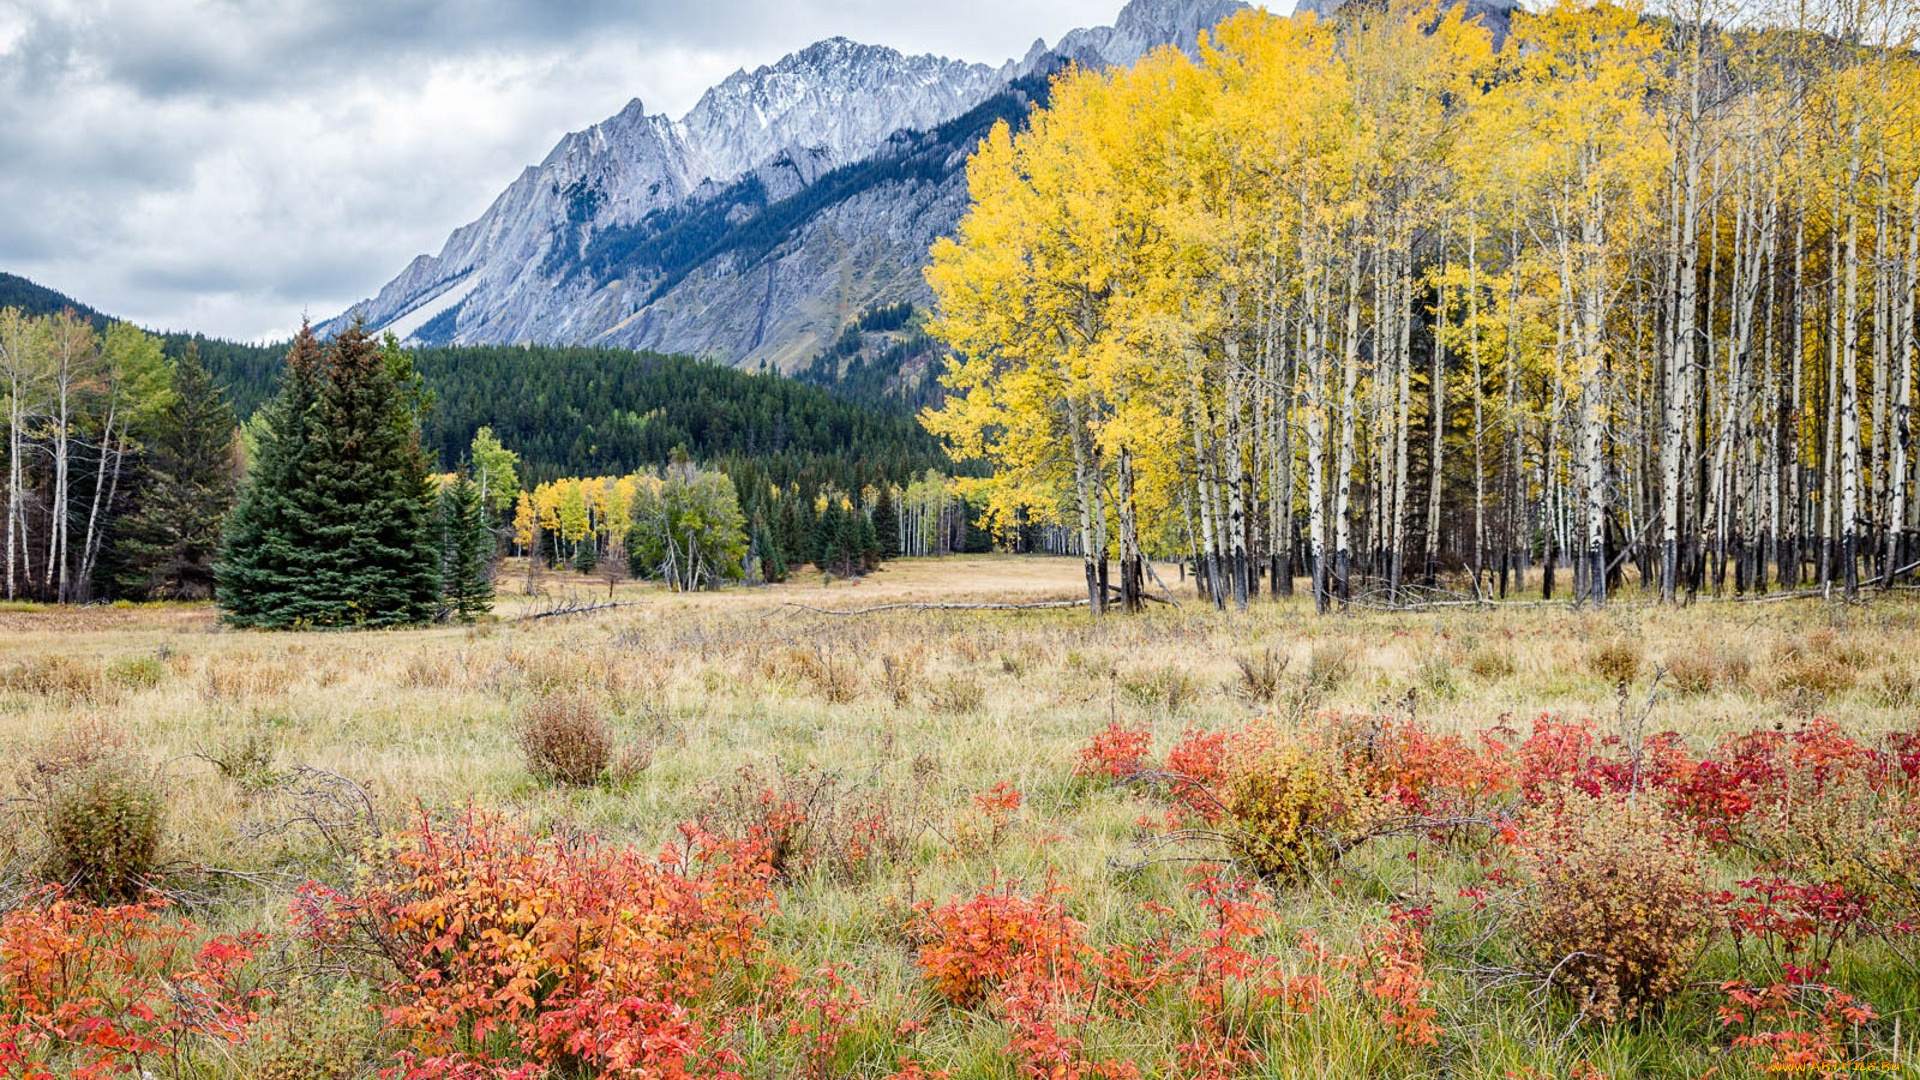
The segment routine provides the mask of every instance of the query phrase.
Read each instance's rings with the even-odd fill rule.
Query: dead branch
[[[1030,603],[891,603],[853,609],[832,609],[794,602],[788,602],[767,613],[771,615],[787,609],[793,609],[834,616],[862,615],[891,611],[969,611],[974,610],[997,611],[1013,611],[1074,608],[1088,606],[1088,600],[1060,600]]]
[[[547,609],[518,616],[512,621],[519,622],[590,613],[625,607],[640,606],[633,602],[616,602],[610,601],[590,603],[582,603],[569,600]]]

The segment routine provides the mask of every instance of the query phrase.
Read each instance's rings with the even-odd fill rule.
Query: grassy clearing
[[[615,611],[514,623],[564,593],[605,596],[605,583],[547,578],[547,598],[516,599],[510,572],[497,623],[367,635],[227,633],[203,607],[0,611],[0,749],[24,771],[57,733],[86,717],[122,734],[164,785],[166,883],[206,925],[287,935],[290,889],[326,864],[314,831],[291,827],[286,769],[301,764],[350,778],[366,790],[390,832],[421,810],[441,814],[469,805],[506,811],[538,832],[594,835],[653,851],[690,818],[747,820],[753,796],[771,786],[813,803],[826,850],[848,841],[858,808],[884,816],[883,857],[853,872],[818,861],[778,885],[779,909],[765,932],[774,955],[802,973],[839,961],[866,1004],[832,1052],[830,1075],[887,1076],[905,1054],[965,1077],[1015,1076],[1004,1017],[941,1003],[915,965],[914,908],[1012,881],[1027,895],[1053,884],[1090,941],[1141,941],[1155,925],[1142,903],[1170,903],[1178,920],[1201,919],[1180,863],[1139,864],[1140,821],[1165,816],[1163,795],[1072,775],[1077,752],[1111,722],[1151,732],[1160,752],[1190,730],[1236,730],[1263,713],[1295,725],[1325,711],[1394,714],[1443,733],[1526,726],[1543,713],[1594,720],[1600,734],[1628,729],[1647,706],[1646,732],[1672,730],[1701,750],[1732,734],[1830,716],[1863,738],[1912,728],[1920,698],[1920,605],[1896,597],[1867,606],[1705,604],[1678,610],[1622,604],[1598,614],[1548,608],[1314,617],[1304,599],[1261,603],[1247,616],[1157,606],[1145,616],[1092,621],[1082,612],[902,612],[840,619],[781,606],[1072,597],[1080,577],[1074,561],[990,557],[900,561],[870,580],[683,597],[622,583]],[[1701,958],[1666,1008],[1614,1025],[1582,1023],[1574,1003],[1529,985],[1494,985],[1467,970],[1490,960],[1462,890],[1480,884],[1486,868],[1416,838],[1379,841],[1303,883],[1259,891],[1273,916],[1252,950],[1344,988],[1308,1013],[1269,1025],[1257,1076],[1572,1075],[1749,1075],[1764,1058],[1729,1054],[1714,987],[1749,962],[1722,941]],[[268,1069],[256,1049],[209,1058],[208,1075],[353,1076],[390,1059],[404,1034],[378,1031],[363,982],[319,972],[283,986],[267,1026],[313,1034],[324,1046]],[[1437,1042],[1407,1046],[1340,956],[1361,957],[1393,907],[1435,902],[1426,964]],[[1834,980],[1870,1002],[1881,1018],[1846,1045],[1871,1060],[1906,1060],[1914,1051],[1916,972],[1871,941],[1838,950]],[[572,783],[537,780],[524,753],[526,724],[558,694],[572,695],[602,727],[606,758]],[[1171,1004],[1083,1030],[1090,1057],[1134,1059],[1157,1076],[1192,1020]],[[14,801],[0,835],[0,899],[22,896],[45,853],[28,804]],[[733,1038],[747,1076],[794,1076],[805,1064],[793,1038],[745,1025]],[[1716,887],[1752,870],[1732,857],[1713,864]],[[1317,962],[1297,944],[1309,929],[1330,952]],[[992,793],[1002,783],[1021,793],[1016,807]]]

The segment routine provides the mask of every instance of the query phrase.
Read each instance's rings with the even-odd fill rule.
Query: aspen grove
[[[927,276],[940,304],[934,332],[952,347],[946,403],[923,418],[957,453],[994,466],[981,496],[998,526],[1041,520],[1069,527],[1094,611],[1149,599],[1148,555],[1188,558],[1213,604],[1245,607],[1262,586],[1288,594],[1297,571],[1310,579],[1317,607],[1432,601],[1444,582],[1458,599],[1483,603],[1527,591],[1597,607],[1629,585],[1673,603],[1706,593],[1817,589],[1847,596],[1911,580],[1920,552],[1912,422],[1920,252],[1920,63],[1913,54],[1914,10],[1893,0],[1806,5],[1765,13],[1706,0],[1677,0],[1660,12],[1604,3],[1515,12],[1502,41],[1476,15],[1401,1],[1344,7],[1324,21],[1247,11],[1218,26],[1193,58],[1163,49],[1126,71],[1069,70],[1025,132],[996,128],[968,166],[973,203],[955,237],[938,242]]]

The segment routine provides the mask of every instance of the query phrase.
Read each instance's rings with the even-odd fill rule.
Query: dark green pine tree
[[[220,562],[216,565],[217,596],[224,620],[238,626],[267,627],[292,625],[287,613],[299,606],[305,585],[314,568],[315,544],[306,514],[296,504],[296,495],[308,473],[312,454],[313,411],[319,394],[323,362],[321,348],[309,325],[303,324],[287,356],[276,394],[263,405],[250,426],[256,435],[243,486],[223,529]]]
[[[814,531],[815,548],[813,562],[822,571],[831,573],[840,571],[840,564],[845,545],[844,516],[837,499],[829,499],[828,503],[819,516]]]
[[[598,554],[595,534],[590,531],[585,534],[577,545],[573,565],[575,571],[583,575],[592,575],[598,567]]]
[[[877,543],[877,558],[882,560],[898,557],[900,553],[899,536],[899,517],[892,498],[889,486],[883,483],[880,487],[872,515],[872,525]]]
[[[492,569],[495,539],[479,489],[463,467],[453,481],[442,489],[438,502],[438,517],[441,551],[442,604],[446,617],[464,623],[470,623],[491,610],[494,600]]]
[[[787,562],[793,565],[804,564],[809,558],[810,550],[799,521],[798,497],[793,491],[783,488],[775,498],[772,526],[773,541],[779,548]]]
[[[747,557],[750,569],[758,574],[760,580],[770,585],[778,581],[785,581],[787,576],[787,562],[767,525],[767,513],[765,499],[754,502],[753,512],[747,516]]]
[[[852,562],[860,571],[871,570],[880,563],[880,548],[874,523],[868,515],[856,509],[851,515],[855,526],[854,545]]]
[[[357,323],[328,343],[312,375],[306,358],[289,357],[289,369],[262,442],[261,459],[238,506],[219,585],[228,620],[240,625],[271,627],[393,626],[425,623],[438,612],[441,588],[439,548],[433,518],[433,494],[418,434],[426,399],[411,361],[391,336],[378,346]],[[294,352],[311,347],[311,331],[303,330]]]
[[[756,511],[752,520],[752,544],[759,559],[762,580],[767,583],[777,583],[786,580],[788,569],[785,554],[780,545],[766,525],[763,511]]]
[[[114,561],[119,567],[116,584],[123,594],[163,599],[205,599],[214,595],[214,563],[219,554],[222,522],[234,505],[238,477],[234,452],[236,420],[221,391],[200,362],[196,343],[191,342],[169,372],[172,403],[155,418],[145,440],[136,504],[121,525]]]

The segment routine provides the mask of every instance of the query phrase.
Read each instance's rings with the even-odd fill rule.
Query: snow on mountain
[[[835,165],[866,156],[889,134],[902,128],[926,128],[965,111],[1005,84],[1004,71],[928,55],[908,57],[891,48],[860,44],[835,36],[752,72],[738,71],[707,92],[675,127],[709,179],[733,178],[793,148],[823,150]]]
[[[1200,31],[1246,5],[1236,0],[1131,0],[1112,26],[1072,31],[1058,45],[996,68],[831,38],[752,71],[740,70],[709,90],[679,121],[647,113],[637,99],[599,125],[565,136],[539,165],[527,168],[477,220],[454,231],[438,255],[419,257],[375,296],[319,328],[330,333],[354,315],[414,342],[619,344],[704,355],[743,365],[767,359],[785,368],[801,363],[847,319],[874,304],[927,299],[919,273],[930,240],[951,229],[965,208],[964,157],[994,120],[1022,117],[1061,62],[1126,66],[1161,44],[1192,49]]]

